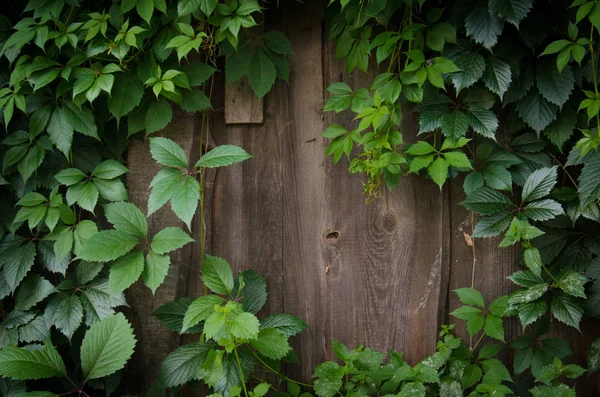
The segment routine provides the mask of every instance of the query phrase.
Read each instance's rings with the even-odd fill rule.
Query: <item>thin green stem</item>
[[[236,348],[234,346],[234,349],[233,349],[240,375],[240,380],[242,384],[244,392],[245,397],[249,397],[248,392],[246,387],[246,383],[244,379],[243,369],[239,357],[238,353]]]
[[[474,351],[484,338],[487,335],[485,334],[487,333],[483,332],[475,344],[471,349],[471,351]]]
[[[545,265],[542,265],[543,270],[547,273],[550,278],[556,283],[559,283],[558,279],[555,278],[552,274],[546,267]]]
[[[299,385],[307,387],[313,388],[313,385],[308,384],[294,380],[284,375],[270,367],[265,361],[261,359],[259,355],[256,354],[256,352],[252,351],[252,353],[255,357],[261,364],[266,369],[288,381],[290,381]]]

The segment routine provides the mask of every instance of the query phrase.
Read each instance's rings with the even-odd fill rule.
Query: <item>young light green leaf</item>
[[[205,295],[194,300],[189,306],[185,314],[182,327],[178,332],[184,332],[204,320],[214,311],[214,307],[223,303],[224,301],[221,297],[214,295]]]
[[[223,259],[210,255],[206,255],[202,268],[202,278],[206,286],[215,293],[222,294],[229,294],[233,290],[234,282],[230,265]]]

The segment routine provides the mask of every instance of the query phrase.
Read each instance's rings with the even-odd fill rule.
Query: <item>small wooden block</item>
[[[233,83],[225,85],[225,120],[226,124],[242,124],[247,123],[258,124],[264,122],[263,109],[263,99],[257,97],[252,89],[249,85],[247,79],[243,78]]]

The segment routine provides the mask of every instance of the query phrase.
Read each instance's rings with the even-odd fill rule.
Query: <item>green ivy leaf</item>
[[[488,58],[487,66],[483,75],[483,81],[488,89],[498,95],[502,99],[505,93],[508,89],[512,80],[512,75],[510,66],[499,58],[493,56]]]
[[[117,259],[112,265],[110,269],[109,280],[109,285],[111,292],[115,293],[122,292],[138,280],[144,268],[144,257],[142,251],[134,251],[136,252],[131,252]]]
[[[104,377],[110,375],[123,368],[133,353],[136,342],[133,330],[123,314],[119,313],[95,324],[88,330],[82,342],[81,349],[81,363],[83,374],[86,379],[95,379]]]
[[[543,221],[552,219],[560,215],[564,214],[562,207],[559,203],[553,200],[549,199],[542,200],[536,201],[530,203],[524,208],[523,213],[529,218],[538,221]]]
[[[461,288],[453,291],[458,295],[460,300],[463,304],[468,305],[484,308],[484,301],[483,297],[480,292],[472,288]]]
[[[481,214],[488,215],[494,214],[502,211],[509,207],[512,203],[505,195],[495,190],[484,187],[474,192],[465,199],[461,204],[466,208],[471,211],[477,212]]]
[[[202,267],[202,279],[207,287],[214,292],[220,294],[229,294],[233,290],[234,282],[230,266],[225,260],[207,254]]]
[[[186,345],[180,346],[168,355],[163,362],[159,371],[158,382],[162,387],[177,387],[195,379],[199,379],[199,371],[208,354],[216,345],[211,342],[207,343],[195,342]]]
[[[278,330],[283,334],[287,336],[292,336],[297,334],[301,332],[307,328],[306,323],[299,319],[295,317],[288,314],[273,314],[260,320],[260,328],[263,329],[270,328],[274,328]]]
[[[466,31],[468,36],[476,42],[482,45],[489,50],[496,44],[503,28],[503,22],[497,17],[488,11],[487,5],[484,1],[483,3],[477,3],[469,12],[466,19]]]
[[[486,316],[484,328],[485,333],[489,336],[500,341],[504,342],[504,330],[503,325],[502,318],[496,316],[492,314]]]
[[[106,230],[95,234],[88,239],[84,244],[78,256],[83,260],[105,262],[117,259],[131,251],[139,242],[136,236],[119,230]]]
[[[538,249],[534,247],[529,247],[531,248],[526,249],[524,253],[524,260],[526,265],[531,272],[537,276],[541,276],[541,271],[543,264],[540,253]]]
[[[30,350],[26,348],[19,348],[15,346],[7,346],[0,350],[0,375],[19,380],[41,379],[55,377],[67,376],[67,372],[63,361],[60,355],[52,345],[48,343],[42,349],[36,350]]]
[[[221,297],[214,295],[205,295],[194,300],[189,306],[184,316],[181,329],[177,331],[182,333],[198,324],[199,323],[204,320],[213,312],[216,305],[220,305],[225,301]]]
[[[261,98],[268,93],[275,82],[276,76],[276,69],[274,63],[267,54],[262,50],[258,50],[252,57],[249,67],[248,74],[248,81],[251,87],[257,96]]]
[[[191,221],[195,213],[200,197],[200,183],[194,178],[196,177],[188,176],[182,182],[176,185],[171,198],[171,206],[176,215],[191,229]]]
[[[226,166],[241,162],[253,157],[243,149],[234,145],[219,145],[202,156],[199,161],[195,165],[195,167],[204,168],[210,168]]]
[[[547,167],[534,171],[527,179],[523,188],[522,197],[523,202],[529,202],[540,199],[548,195],[556,183],[557,179],[557,166],[552,167]]]
[[[262,355],[274,360],[279,360],[286,356],[291,349],[288,342],[288,337],[275,328],[262,328],[255,339],[250,341],[250,344]]]
[[[483,75],[486,65],[484,57],[478,52],[470,49],[459,53],[454,59],[456,66],[462,70],[449,76],[458,94],[462,90],[471,86],[477,82]]]
[[[567,102],[574,88],[575,80],[571,68],[567,65],[560,73],[557,69],[553,62],[548,61],[538,65],[537,70],[537,85],[540,93],[550,102],[561,107]]]
[[[160,130],[164,128],[171,122],[172,118],[172,111],[171,107],[169,103],[164,97],[155,102],[149,107],[145,117],[145,122],[144,124],[146,132],[146,136],[152,133]]]
[[[522,119],[538,133],[545,129],[557,116],[558,107],[551,103],[541,96],[535,90],[531,90],[526,96],[517,102],[516,107],[517,111]]]
[[[20,285],[15,296],[15,309],[24,311],[28,310],[52,294],[56,291],[55,287],[48,281],[44,278],[37,275],[31,276]]]
[[[80,327],[83,319],[83,309],[80,297],[76,295],[59,295],[50,302],[54,302],[55,308],[52,312],[47,309],[45,315],[48,315],[47,322],[54,325],[69,339],[71,339],[76,330]],[[48,319],[52,319],[49,322]]]
[[[148,235],[148,226],[146,218],[142,212],[132,203],[119,202],[103,205],[104,212],[107,219],[115,228],[117,230],[136,236],[142,237]]]
[[[555,318],[560,321],[579,330],[579,324],[583,315],[583,306],[580,300],[559,291],[552,296],[551,305],[551,311]]]
[[[452,139],[457,139],[461,137],[465,136],[469,126],[469,120],[467,116],[461,111],[456,110],[444,115],[443,116],[441,127],[443,134],[448,137]]]
[[[533,6],[533,0],[489,0],[489,11],[513,24],[518,28],[520,23],[527,15]]]
[[[164,254],[182,247],[188,243],[194,241],[189,235],[179,228],[175,227],[168,227],[157,233],[153,238],[151,243],[151,247],[153,251],[159,254]]]
[[[447,161],[440,157],[436,157],[433,161],[428,167],[428,172],[433,181],[440,187],[440,191],[448,175],[448,171],[449,165]]]
[[[153,159],[165,166],[187,168],[188,164],[187,156],[181,147],[173,141],[167,138],[159,137],[150,139],[150,148]]]
[[[585,162],[578,179],[579,181],[579,186],[578,190],[580,201],[580,207],[584,208],[597,200],[600,196],[600,178],[597,177],[600,175],[600,154],[594,152],[589,159]]]
[[[96,186],[92,181],[86,180],[75,184],[69,187],[66,194],[67,204],[71,206],[76,203],[82,208],[94,214],[95,207],[97,203],[99,192]]]
[[[163,282],[168,272],[170,263],[170,259],[168,255],[160,255],[151,250],[150,250],[146,256],[145,264],[142,276],[145,284],[151,289],[153,294],[154,294],[156,290]]]
[[[254,339],[258,337],[259,331],[259,320],[252,313],[242,312],[229,320],[229,329],[231,333],[235,338],[246,339]]]
[[[133,73],[119,73],[115,76],[115,80],[111,94],[108,100],[108,108],[111,113],[117,120],[117,124],[119,124],[121,118],[129,113],[140,104],[144,94],[143,84]]]

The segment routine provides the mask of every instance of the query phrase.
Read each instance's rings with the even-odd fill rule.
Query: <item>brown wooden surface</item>
[[[440,191],[431,181],[414,176],[403,177],[397,189],[366,205],[361,175],[349,175],[345,158],[337,166],[324,154],[328,142],[320,134],[330,123],[353,124],[351,114],[322,114],[327,85],[342,80],[354,88],[369,87],[375,68],[369,76],[359,71],[349,76],[342,61],[334,59],[334,46],[324,40],[324,25],[320,7],[311,2],[289,2],[265,15],[266,29],[282,30],[290,40],[296,54],[290,58],[290,83],[278,82],[264,100],[264,124],[226,125],[228,101],[222,74],[218,77],[208,131],[215,144],[238,144],[255,157],[238,165],[211,171],[206,178],[206,252],[226,258],[236,270],[253,269],[264,275],[269,287],[269,301],[262,313],[286,312],[304,319],[311,328],[291,341],[303,365],[289,367],[289,372],[308,382],[316,364],[333,357],[330,341],[335,338],[354,347],[362,343],[374,349],[403,351],[407,360],[413,364],[434,352],[440,325],[456,321],[459,334],[466,335],[463,324],[448,315],[460,304],[452,290],[472,285],[473,251],[465,241],[464,233],[472,234],[472,215],[457,203],[464,199],[461,180]],[[136,332],[140,337],[133,381],[148,386],[166,353],[190,337],[181,338],[162,327],[150,314],[165,301],[182,296],[197,296],[200,290],[198,275],[199,247],[198,243],[176,252],[166,284],[160,287],[153,300],[148,289],[138,285],[129,295]],[[488,305],[495,297],[510,293],[514,287],[506,277],[517,268],[517,249],[498,249],[498,239],[476,239],[474,287],[482,291]],[[158,169],[150,156],[146,141],[132,143],[129,156],[129,190],[133,201],[145,209],[149,182]],[[182,112],[162,134],[178,141],[192,158],[198,156],[200,126],[198,118]],[[591,337],[599,333],[597,323],[585,323],[585,342],[575,330],[558,327],[556,333],[566,337],[581,364]],[[153,232],[168,225],[182,225],[166,207],[148,219]],[[403,131],[406,142],[414,141],[418,123],[415,114],[405,111]],[[581,382],[592,395],[600,395],[600,381],[593,377]],[[515,323],[507,328],[506,337],[509,341],[523,332]],[[243,103],[238,116],[246,120],[257,112]],[[503,356],[511,368],[511,355]],[[198,241],[198,225],[195,219],[195,237]]]

